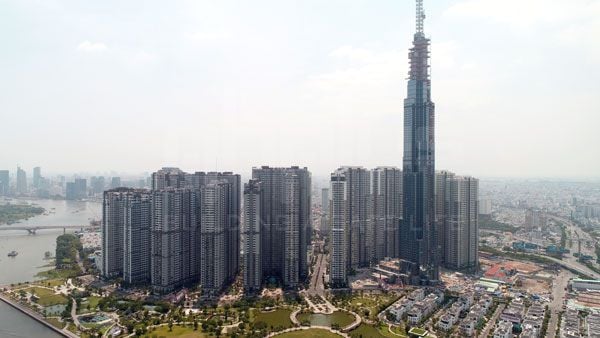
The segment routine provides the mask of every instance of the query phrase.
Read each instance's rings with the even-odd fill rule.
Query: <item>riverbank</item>
[[[78,338],[78,336],[66,330],[61,330],[57,328],[45,320],[41,315],[34,311],[26,307],[11,299],[4,294],[0,293],[0,300],[8,305],[33,319],[50,329],[54,332],[64,337],[71,338]]]
[[[28,203],[16,204],[6,203],[8,204],[0,204],[0,225],[10,225],[16,223],[20,223],[21,221],[25,221],[33,217],[41,215],[45,213],[46,209],[37,205],[32,204]]]

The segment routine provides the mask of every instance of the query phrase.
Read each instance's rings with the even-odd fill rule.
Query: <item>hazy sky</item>
[[[341,165],[402,165],[402,101],[406,94],[407,54],[414,30],[414,0],[392,0],[116,1],[0,0],[0,168],[41,166],[45,172],[106,171],[142,172],[173,165],[188,170],[232,170],[247,174],[256,165],[307,165],[315,175],[324,175]],[[600,177],[600,0],[426,0],[426,34],[432,38],[433,99],[436,104],[437,168],[479,176],[521,176]]]

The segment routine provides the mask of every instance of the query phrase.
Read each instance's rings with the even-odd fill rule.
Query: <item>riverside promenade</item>
[[[46,321],[44,319],[40,314],[24,306],[4,295],[4,294],[0,293],[0,300],[32,318],[56,333],[68,338],[78,338],[78,336],[71,332],[67,330],[62,330],[55,327]]]

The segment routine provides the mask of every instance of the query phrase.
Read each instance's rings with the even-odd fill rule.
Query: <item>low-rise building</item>
[[[451,329],[454,325],[457,318],[449,314],[445,314],[440,317],[440,318],[437,324],[437,327],[442,330],[447,331],[451,330]]]
[[[478,320],[475,319],[471,317],[467,317],[460,325],[460,327],[461,331],[464,335],[469,337],[474,335],[476,326],[477,326]]]
[[[502,321],[497,324],[497,325],[494,331],[494,335],[492,336],[495,338],[511,338],[513,337],[512,332],[513,324],[510,322],[506,321]]]

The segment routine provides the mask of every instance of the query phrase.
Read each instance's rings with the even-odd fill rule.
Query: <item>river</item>
[[[63,230],[40,230],[34,235],[30,235],[24,230],[0,230],[0,285],[15,283],[34,280],[37,273],[49,267],[43,267],[49,263],[44,258],[45,251],[49,251],[54,255],[56,244],[56,237],[61,234]],[[44,226],[53,225],[81,225],[88,224],[91,219],[101,219],[101,203],[91,202],[56,200],[20,200],[12,200],[12,203],[25,202],[36,204],[46,209],[47,214],[34,217],[11,226],[36,225]],[[0,301],[0,338],[9,337],[60,337],[39,323]],[[14,250],[18,252],[17,258],[7,258],[7,253]],[[0,225],[0,227],[9,229],[10,225]],[[1,199],[0,203],[5,203]]]

